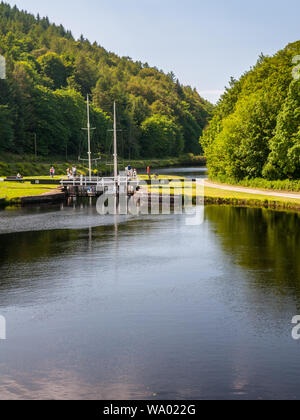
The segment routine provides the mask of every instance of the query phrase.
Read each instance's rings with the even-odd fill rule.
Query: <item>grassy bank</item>
[[[277,191],[300,192],[300,180],[281,180],[271,181],[261,178],[238,180],[221,176],[216,177],[210,177],[210,181],[219,182],[224,184],[254,188],[265,189]]]
[[[300,199],[289,198],[273,196],[261,194],[252,194],[244,192],[239,192],[219,189],[205,186],[204,191],[205,204],[212,204],[227,205],[247,207],[260,207],[274,209],[287,209],[300,211]],[[195,203],[196,199],[196,189],[190,181],[185,183],[186,190],[182,191],[183,184],[179,182],[171,182],[169,186],[153,187],[155,186],[148,187],[152,193],[159,193],[166,194],[170,191],[171,194],[177,194],[184,193],[189,196],[192,196]],[[163,179],[163,176],[158,178]]]
[[[204,191],[205,203],[212,204],[256,207],[260,207],[276,209],[288,209],[300,211],[300,199],[287,198],[267,195],[262,194],[253,194],[242,192],[232,191],[209,187],[205,187]],[[55,190],[58,187],[54,185],[47,186],[33,185],[27,182],[22,183],[0,182],[0,206],[20,203],[20,197],[41,195]],[[173,176],[175,182],[171,182],[168,186],[163,185],[158,187],[147,187],[152,192],[165,194],[169,192],[172,194],[177,194],[182,193],[183,184],[177,181],[184,178]],[[184,185],[188,188],[183,192],[196,200],[196,190],[192,183],[187,181]],[[159,179],[165,179],[170,178],[167,176],[160,176]],[[141,179],[146,179],[146,176],[142,176]]]
[[[88,175],[88,167],[86,162],[78,162],[78,157],[69,158],[67,161],[63,160],[59,157],[40,158],[36,159],[32,156],[22,156],[5,154],[1,154],[0,159],[0,177],[13,176],[20,172],[23,176],[44,176],[49,174],[49,168],[53,165],[58,175],[65,175],[67,169],[75,165],[77,166],[78,172],[79,174]],[[206,159],[202,156],[195,156],[191,154],[189,154],[175,158],[138,160],[124,160],[120,159],[119,170],[124,170],[124,168],[130,164],[138,170],[143,171],[149,166],[152,168],[180,166],[202,166],[206,164]],[[99,175],[112,175],[112,166],[107,164],[111,163],[111,156],[110,158],[103,156],[101,161],[97,165],[94,171],[99,173]]]
[[[216,189],[218,188],[205,187],[205,202],[213,204],[223,204],[237,206],[262,207],[266,208],[279,209],[291,209],[295,210],[300,211],[300,199],[296,199],[273,196],[268,196],[261,194],[253,194],[231,191]]]
[[[0,204],[2,207],[8,205],[21,203],[20,202],[21,197],[35,196],[40,195],[56,190],[59,186],[52,185],[48,185],[44,187],[40,185],[32,185],[27,182],[22,183],[16,182],[17,183],[11,182],[0,182]]]

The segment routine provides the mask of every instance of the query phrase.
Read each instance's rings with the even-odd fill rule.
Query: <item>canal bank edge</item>
[[[209,187],[205,186],[204,203],[210,205],[226,205],[238,207],[252,207],[285,210],[292,210],[300,212],[300,199],[294,199],[279,197],[265,196],[262,192],[258,194],[242,193],[228,190]],[[66,193],[58,189],[56,190],[50,191],[40,195],[25,196],[8,200],[5,198],[0,198],[0,207],[3,208],[14,205],[20,206],[46,204],[58,203],[64,201],[66,198]],[[196,203],[196,196],[193,196],[193,202]],[[268,192],[273,192],[269,190]]]
[[[14,205],[17,206],[35,205],[44,204],[52,204],[61,202],[66,199],[66,193],[60,190],[54,190],[56,191],[51,191],[40,195],[36,195],[26,196],[15,198],[8,200],[5,198],[0,198],[0,208],[5,208],[5,207]]]

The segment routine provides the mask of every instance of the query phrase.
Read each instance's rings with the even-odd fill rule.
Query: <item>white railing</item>
[[[123,176],[119,176],[115,179],[114,177],[85,177],[81,176],[77,178],[65,179],[61,179],[59,183],[63,186],[84,186],[86,187],[92,185],[105,187],[107,186],[111,186],[116,184],[121,185],[119,184],[134,183],[132,182],[137,183],[139,179],[132,179],[131,177]]]

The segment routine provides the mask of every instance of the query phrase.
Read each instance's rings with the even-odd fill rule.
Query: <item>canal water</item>
[[[300,342],[292,339],[292,318],[300,313],[300,227],[298,214],[257,209],[214,206],[206,206],[204,223],[198,226],[188,226],[183,215],[123,216],[99,216],[92,204],[79,202],[68,205],[34,209],[8,210],[0,212],[0,315],[6,318],[6,340],[0,340],[0,398],[33,399],[208,399],[247,399],[300,398]]]

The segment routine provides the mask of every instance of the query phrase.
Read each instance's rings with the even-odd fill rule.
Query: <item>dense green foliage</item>
[[[214,110],[214,116],[209,127],[201,138],[201,142],[205,149],[211,176],[216,176],[236,180],[258,178],[262,177],[270,180],[291,178],[296,179],[300,178],[300,81],[296,71],[294,58],[300,54],[300,41],[289,45],[272,57],[261,56],[256,65],[237,81],[232,79],[230,85]]]
[[[120,149],[125,157],[151,157],[176,156],[184,152],[198,154],[201,150],[198,140],[212,110],[211,104],[201,98],[195,89],[181,85],[172,73],[168,74],[126,57],[121,58],[107,51],[96,43],[92,44],[82,36],[77,42],[70,32],[49,22],[48,18],[39,18],[1,2],[0,7],[0,52],[7,60],[7,80],[0,80],[0,150],[21,154],[34,152],[34,135],[38,138],[38,150],[40,154],[78,154],[83,149],[84,133],[81,129],[86,123],[85,99],[87,94],[92,94],[91,120],[96,129],[93,135],[93,152],[109,152],[112,137],[107,131],[111,126],[111,117],[113,101],[117,101],[119,126],[122,130]]]

